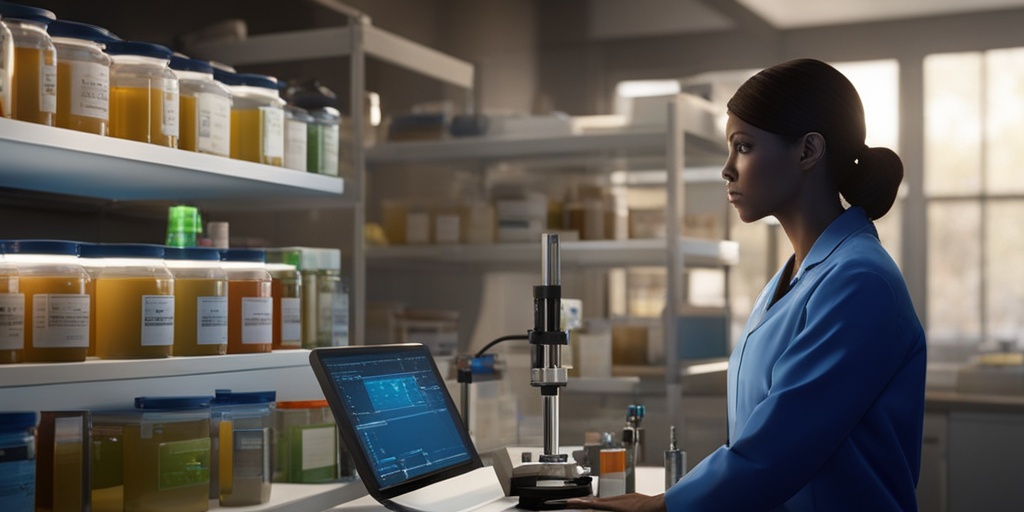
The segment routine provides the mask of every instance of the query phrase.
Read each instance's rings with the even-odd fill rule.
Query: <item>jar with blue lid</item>
[[[109,121],[110,67],[112,59],[103,51],[106,43],[120,40],[103,27],[63,20],[55,20],[47,28],[57,52],[57,106],[54,124],[59,127],[107,136]]]
[[[90,300],[87,289],[88,275],[78,260],[78,243],[71,241],[47,240],[7,240],[0,243],[5,261],[18,270],[18,289],[24,300],[24,362],[84,361],[88,353],[90,329]]]
[[[35,512],[36,463],[35,432],[39,419],[38,412],[0,412],[0,486],[0,501],[5,512]]]
[[[339,154],[341,117],[336,94],[315,80],[290,88],[288,93],[291,103],[306,110],[313,119],[308,125],[308,139],[307,170],[311,172],[335,176],[339,175]]]
[[[217,390],[211,408],[212,465],[210,499],[219,499],[221,506],[241,506],[265,503],[270,499],[273,474],[272,433],[276,391],[234,392],[227,390]]]
[[[230,155],[231,93],[226,86],[214,79],[212,66],[209,62],[176,54],[171,57],[170,66],[179,79],[180,122],[179,127],[179,148],[187,150],[227,157]]]
[[[180,396],[176,397],[136,397],[134,409],[93,412],[93,476],[93,510],[160,511],[203,512],[209,509],[210,458],[210,396]]]
[[[174,279],[175,321],[173,356],[221,355],[227,353],[228,327],[228,284],[227,277],[220,264],[220,253],[217,249],[201,247],[179,248],[166,247],[164,256],[165,262]]]
[[[273,333],[273,316],[272,277],[265,266],[265,250],[261,249],[239,249],[221,250],[221,264],[228,279],[228,354],[268,352],[272,351]]]
[[[82,246],[84,255],[91,258],[103,258],[103,263],[95,275],[96,331],[96,355],[105,359],[163,358],[171,355],[174,339],[175,303],[173,277],[164,262],[164,246],[148,244],[93,244]]]
[[[106,44],[106,52],[112,59],[110,74],[110,134],[115,137],[174,148],[178,148],[179,128],[179,84],[177,76],[168,66],[172,55],[170,48],[150,43],[131,41],[119,41]]]
[[[271,76],[256,74],[232,73],[215,68],[214,75],[217,80],[227,85],[232,95],[231,126],[231,158],[250,161],[280,167],[284,165],[284,100],[279,96],[277,79]]]
[[[7,2],[0,2],[0,15],[12,35],[14,46],[14,68],[12,90],[12,118],[52,126],[56,109],[57,69],[57,54],[53,43],[47,32],[47,25],[56,19],[54,13],[45,9]]]

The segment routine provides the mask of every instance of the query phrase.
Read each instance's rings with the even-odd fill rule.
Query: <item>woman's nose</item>
[[[736,175],[735,170],[731,164],[731,159],[727,160],[721,171],[721,176],[725,181],[730,183],[736,181]]]

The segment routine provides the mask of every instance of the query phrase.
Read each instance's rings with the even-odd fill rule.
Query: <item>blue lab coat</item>
[[[791,290],[770,306],[782,270],[762,291],[729,362],[728,381],[729,444],[714,451],[665,494],[669,512],[712,511],[917,511],[915,492],[920,466],[926,366],[925,336],[899,269],[881,246],[874,226],[862,208],[852,206],[822,233],[795,274]]]

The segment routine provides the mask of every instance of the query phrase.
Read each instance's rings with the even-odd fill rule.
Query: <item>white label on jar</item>
[[[9,294],[0,294],[0,350],[20,350],[24,348],[24,295],[15,293]]]
[[[231,103],[230,98],[210,93],[197,93],[197,100],[196,130],[197,136],[197,151],[224,156],[228,156],[230,152],[230,115]]]
[[[336,124],[323,127],[323,157],[321,162],[322,168],[320,172],[324,174],[335,176],[339,175],[339,128]]]
[[[438,214],[435,218],[435,243],[458,243],[460,236],[460,216],[457,214]]]
[[[340,292],[334,297],[333,310],[333,332],[334,346],[347,346],[349,341],[349,298],[347,292]]]
[[[266,158],[283,158],[284,154],[284,113],[282,109],[270,107],[260,107],[260,113],[262,132],[262,156]]]
[[[173,346],[174,332],[174,295],[142,295],[142,313],[141,346]]]
[[[48,59],[50,63],[43,62],[40,67],[40,99],[39,108],[41,112],[56,113],[57,68],[54,63],[56,59],[55,55]]]
[[[298,298],[281,298],[281,341],[283,346],[292,346],[296,347],[301,345],[301,300]]]
[[[302,471],[334,466],[336,462],[337,451],[336,440],[336,427],[305,428],[301,431],[302,443]]]
[[[242,344],[272,344],[272,318],[273,308],[272,299],[268,297],[242,297]]]
[[[334,321],[333,317],[335,309],[334,306],[335,294],[332,292],[319,292],[317,301],[318,311],[317,317],[318,325],[317,327],[320,339],[326,340],[328,337],[333,338],[333,331]]]
[[[70,94],[71,102],[70,111],[72,115],[100,119],[106,122],[109,118],[109,67],[96,63],[73,61],[70,66],[71,72],[71,90]]]
[[[89,327],[90,305],[89,296],[84,294],[36,294],[32,296],[33,322],[32,346],[36,348],[87,348],[89,343]]]
[[[177,80],[164,79],[162,91],[163,96],[162,135],[169,137],[179,137],[179,86]]]
[[[219,296],[197,297],[197,345],[226,345],[228,334],[228,306],[227,297]]]
[[[299,121],[290,120],[286,120],[286,133],[285,145],[284,166],[288,168],[305,172],[307,169],[307,124]]]

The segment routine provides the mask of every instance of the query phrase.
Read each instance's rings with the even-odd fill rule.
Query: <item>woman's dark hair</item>
[[[787,138],[795,139],[811,132],[821,133],[826,143],[826,161],[840,192],[849,204],[862,207],[873,220],[885,215],[893,204],[903,176],[903,166],[899,157],[890,149],[882,147],[868,148],[865,144],[865,123],[862,102],[855,88],[844,75],[828,64],[811,58],[785,62],[763,70],[745,82],[728,103],[728,111],[750,125]]]

